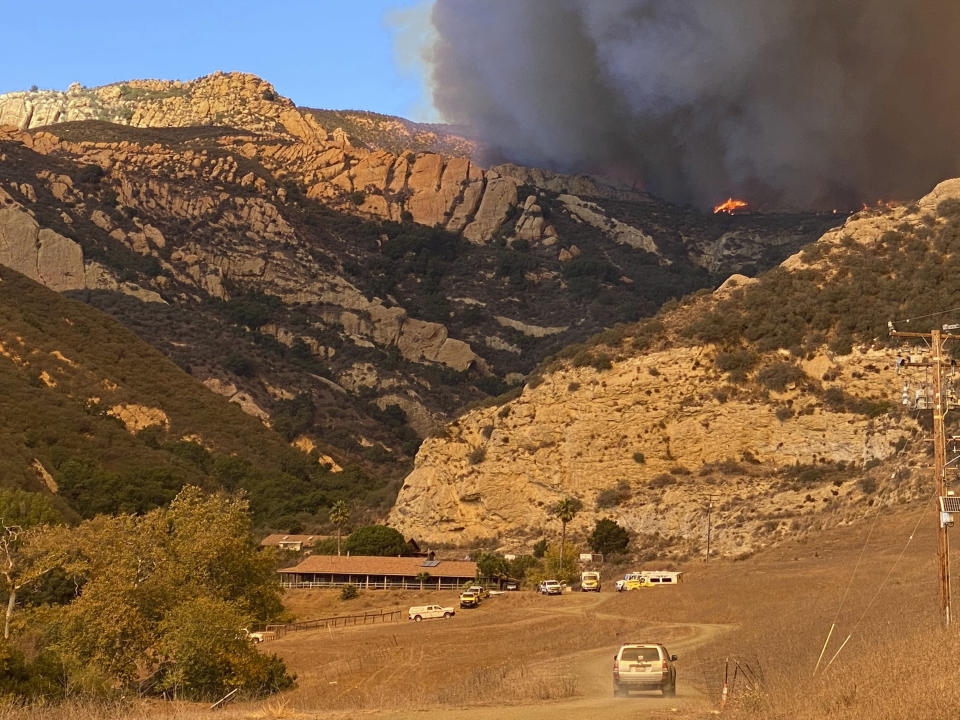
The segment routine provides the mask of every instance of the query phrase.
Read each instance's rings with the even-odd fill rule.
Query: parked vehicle
[[[670,655],[664,645],[656,643],[623,644],[614,657],[613,672],[613,692],[615,697],[623,697],[633,690],[654,690],[659,689],[664,697],[676,696],[676,670],[674,663],[677,659],[677,655]]]
[[[562,586],[558,580],[545,580],[540,583],[539,590],[540,593],[546,595],[560,595],[563,591]]]
[[[520,586],[520,582],[513,580],[509,580],[504,583],[504,591],[518,591]]]
[[[683,572],[667,571],[642,571],[626,574],[623,580],[617,580],[616,587],[618,592],[637,589],[647,587],[655,587],[663,585],[674,585],[682,583]]]
[[[461,608],[475,608],[479,606],[480,602],[479,596],[471,589],[461,593],[459,600]]]
[[[425,619],[438,618],[449,618],[455,616],[455,610],[451,607],[446,607],[435,605],[415,606],[409,608],[408,615],[408,619],[419,622]]]
[[[467,590],[475,593],[481,601],[482,600],[488,598],[490,594],[489,590],[482,586],[478,585],[472,585],[467,588]]]
[[[585,571],[581,573],[581,592],[592,591],[600,592],[601,586],[600,573],[595,571]]]
[[[244,635],[256,644],[261,643],[268,639],[275,639],[276,633],[272,631],[254,631],[252,632],[247,629],[243,629]]]

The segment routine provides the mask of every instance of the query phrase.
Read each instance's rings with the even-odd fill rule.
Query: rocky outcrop
[[[57,291],[81,289],[85,287],[85,279],[82,250],[79,244],[49,229],[40,227],[36,220],[23,210],[13,207],[0,208],[0,263],[9,267]]]
[[[490,241],[517,202],[516,189],[518,182],[495,172],[485,172],[465,158],[428,153],[394,155],[384,151],[353,147],[342,130],[322,127],[311,113],[296,109],[288,99],[279,97],[270,84],[254,76],[240,73],[215,73],[188,83],[142,80],[89,89],[73,86],[66,93],[50,91],[20,92],[0,96],[0,124],[29,130],[63,122],[102,120],[135,128],[184,127],[216,125],[242,128],[264,137],[293,136],[295,144],[249,143],[238,150],[247,157],[257,157],[284,174],[296,174],[305,178],[309,196],[331,200],[342,198],[344,208],[398,221],[407,212],[415,222],[431,226],[440,225],[479,243]],[[223,179],[241,181],[243,176]],[[257,184],[255,175],[248,182]]]
[[[82,249],[79,243],[48,228],[42,228],[29,212],[5,193],[10,202],[3,204],[0,208],[0,263],[17,271],[55,291],[86,290],[115,290],[139,299],[144,302],[165,302],[157,292],[145,289],[129,281],[121,282],[104,266],[94,261],[85,262]]]
[[[608,182],[586,175],[572,176],[537,168],[530,168],[509,163],[492,166],[491,170],[515,178],[522,184],[545,189],[558,194],[568,194],[588,198],[595,198],[640,203],[654,202],[653,198],[647,193],[612,182]]]
[[[558,529],[548,509],[565,496],[576,496],[586,508],[569,526],[572,536],[585,536],[597,518],[610,515],[633,532],[700,537],[702,514],[701,492],[738,499],[732,508],[724,508],[713,521],[737,527],[714,538],[719,552],[741,552],[755,543],[753,530],[771,514],[802,516],[817,510],[823,499],[834,501],[833,487],[805,488],[803,492],[779,488],[773,477],[781,468],[826,462],[865,463],[890,457],[897,440],[909,432],[912,423],[879,422],[860,416],[825,411],[815,398],[794,391],[790,396],[797,414],[782,420],[774,416],[775,406],[754,398],[718,399],[707,392],[712,382],[707,360],[713,351],[680,347],[620,362],[606,373],[588,368],[569,368],[555,373],[508,405],[472,411],[448,427],[446,436],[425,440],[417,457],[415,469],[405,480],[389,520],[393,526],[428,543],[519,549]],[[884,352],[863,351],[840,362],[828,361],[838,382],[862,375],[864,366],[885,362]],[[598,505],[597,496],[606,489],[621,492],[624,499],[614,508]],[[763,468],[763,477],[737,467],[743,457]],[[895,383],[892,368],[876,377],[873,388]],[[843,496],[856,496],[856,487],[844,487]],[[713,478],[705,488],[704,473]],[[716,468],[730,465],[726,474]]]
[[[524,202],[521,210],[521,214],[515,225],[513,238],[524,240],[531,243],[537,243],[541,241],[548,246],[557,241],[557,230],[544,218],[542,208],[536,201],[536,195],[529,195]]]
[[[167,415],[162,409],[141,405],[124,403],[113,407],[107,410],[107,414],[116,418],[121,421],[129,432],[136,433],[144,429],[155,426],[165,429],[169,428],[169,419]]]
[[[663,258],[651,236],[632,226],[621,222],[604,214],[602,209],[597,205],[572,195],[560,195],[558,198],[572,215],[581,222],[594,226],[602,231],[615,242],[661,256],[661,262],[669,265],[670,260]]]

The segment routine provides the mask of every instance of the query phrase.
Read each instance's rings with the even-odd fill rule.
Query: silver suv
[[[676,655],[671,656],[663,645],[658,643],[623,644],[614,657],[613,674],[613,695],[619,697],[625,696],[632,690],[652,690],[659,689],[664,697],[676,696],[676,671],[674,663],[677,659]]]

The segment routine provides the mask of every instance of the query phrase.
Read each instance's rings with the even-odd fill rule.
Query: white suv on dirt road
[[[663,645],[658,643],[624,644],[614,657],[613,674],[613,695],[619,697],[625,696],[632,690],[651,690],[660,689],[664,697],[676,696],[676,671],[674,663],[677,659],[676,655],[671,656]]]
[[[455,612],[454,608],[437,605],[427,605],[425,606],[414,606],[409,608],[408,615],[408,619],[419,622],[424,619],[437,618],[449,618],[454,616]]]
[[[552,580],[544,580],[540,585],[538,589],[541,594],[548,595],[561,595],[563,591],[563,587],[559,581],[550,579]]]

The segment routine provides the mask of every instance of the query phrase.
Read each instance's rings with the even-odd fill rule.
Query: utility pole
[[[933,398],[932,409],[933,417],[934,469],[935,487],[939,499],[947,496],[945,477],[947,462],[944,417],[948,409],[944,400],[944,392],[942,371],[944,363],[943,348],[947,340],[960,339],[960,335],[945,333],[936,328],[929,333],[901,332],[895,331],[891,322],[889,328],[891,336],[929,340],[933,360],[926,362],[904,362],[903,365],[913,367],[932,367]],[[937,550],[941,616],[946,626],[951,625],[951,589],[948,528],[948,522],[938,506],[938,539]]]
[[[708,496],[707,515],[707,526],[706,549],[706,554],[705,561],[708,561],[710,557],[711,545],[711,513],[713,505],[713,496]]]

